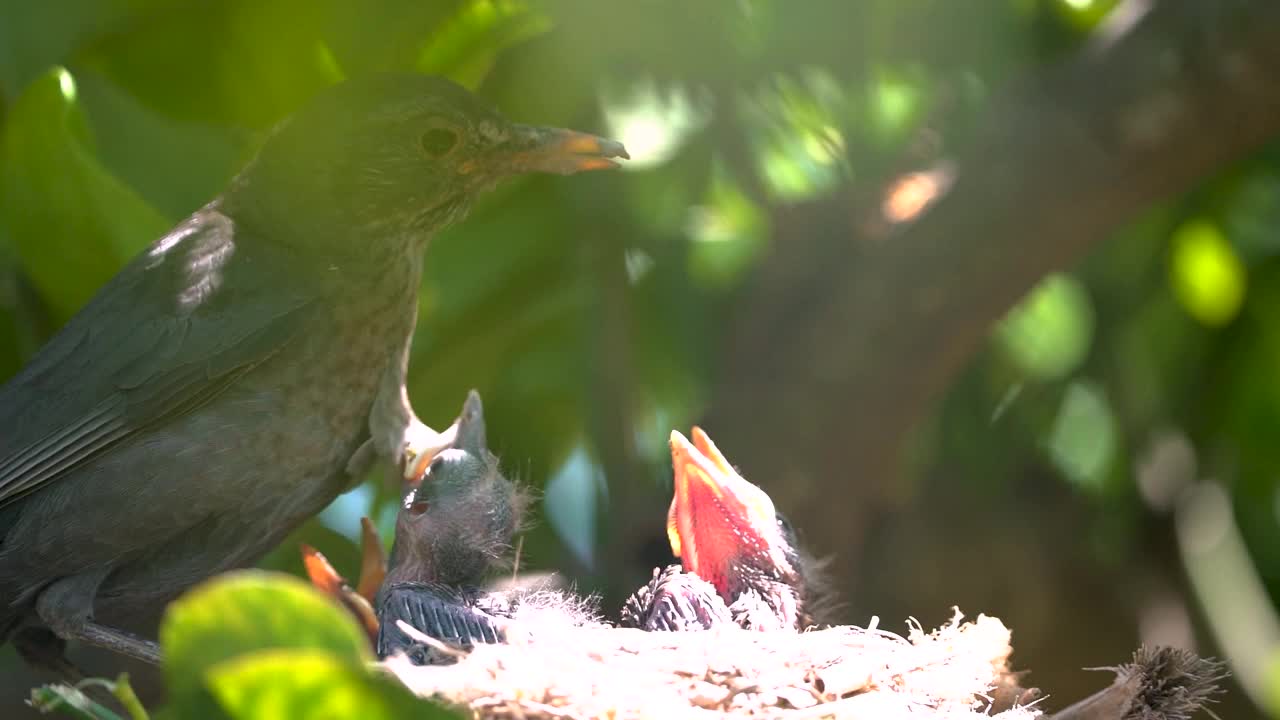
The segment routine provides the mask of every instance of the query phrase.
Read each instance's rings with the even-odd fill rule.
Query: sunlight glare
[[[696,106],[685,89],[677,87],[661,92],[653,80],[647,79],[637,83],[624,93],[601,92],[602,112],[611,137],[618,139],[627,147],[632,160],[622,166],[624,170],[636,170],[657,166],[672,158],[690,134],[704,126],[710,113]]]

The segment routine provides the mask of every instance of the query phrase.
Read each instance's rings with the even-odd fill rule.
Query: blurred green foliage
[[[525,566],[566,568],[589,588],[608,579],[593,548],[607,529],[632,523],[660,534],[661,515],[640,518],[627,504],[597,518],[621,494],[662,502],[670,483],[665,434],[702,416],[715,393],[729,326],[762,263],[795,249],[777,243],[800,223],[804,209],[874,194],[898,172],[943,159],[977,124],[997,91],[1074,51],[1117,3],[1111,0],[1016,0],[975,4],[921,0],[688,2],[599,0],[381,0],[365,3],[288,0],[5,0],[0,3],[0,377],[10,376],[133,253],[221,190],[273,124],[321,87],[361,73],[390,69],[443,73],[475,89],[514,119],[612,133],[631,147],[635,160],[624,173],[587,179],[525,178],[503,187],[429,248],[409,384],[414,404],[429,424],[446,425],[470,386],[484,393],[492,443],[512,473],[560,500],[523,546]],[[1280,155],[1273,146],[1186,196],[1151,208],[1073,270],[1046,278],[994,329],[992,340],[921,426],[908,474],[887,488],[894,527],[915,528],[906,542],[870,542],[882,559],[856,581],[848,620],[940,611],[954,603],[979,603],[1015,628],[1020,660],[1034,666],[1036,681],[1067,698],[1076,666],[1112,663],[1152,630],[1160,588],[1173,587],[1186,634],[1220,622],[1263,623],[1229,605],[1210,606],[1184,584],[1166,513],[1185,487],[1169,477],[1216,478],[1228,491],[1250,565],[1274,602],[1280,584],[1280,290]],[[199,684],[199,696],[233,714],[260,702],[291,709],[305,696],[338,706],[377,696],[389,714],[403,702],[358,668],[357,631],[334,616],[303,590],[277,584],[237,588],[224,608],[213,590],[176,607],[165,633],[179,681]],[[263,565],[299,572],[297,543],[304,540],[353,573],[358,516],[369,513],[390,533],[393,498],[376,482],[346,497],[279,548]],[[991,540],[978,572],[959,569],[946,535],[966,516],[1001,518],[982,527]],[[618,415],[638,465],[623,473],[606,449]],[[1011,517],[1023,517],[1050,541],[1055,557],[1033,556]],[[334,693],[278,680],[292,664],[309,667]],[[1033,574],[1004,594],[990,590],[995,566]],[[1169,443],[1190,448],[1190,467],[1174,472],[1158,462]],[[774,287],[769,302],[801,314],[812,311],[801,294]],[[1060,620],[1071,609],[1110,620],[1082,627]],[[1128,605],[1102,592],[1071,601],[1082,585],[1136,597]],[[299,636],[299,628],[332,623],[331,635]],[[1099,643],[1124,646],[1110,657],[1095,654]]]
[[[302,581],[287,575],[250,571],[225,575],[196,587],[168,609],[160,634],[170,699],[153,716],[189,720],[337,720],[356,717],[380,720],[408,717],[445,720],[457,714],[416,698],[390,676],[374,668],[368,640],[349,613]],[[127,702],[132,720],[146,720],[148,713],[129,692],[127,677],[117,681],[85,680],[75,686],[55,685],[42,687],[34,693],[38,705],[46,712],[60,711],[75,717],[103,720],[118,720],[119,715],[84,694],[86,688],[104,687]]]
[[[94,678],[79,682],[74,686],[63,683],[42,686],[33,690],[29,702],[34,709],[46,714],[57,713],[84,720],[121,720],[121,715],[88,696],[86,688],[103,688],[128,707],[130,720],[148,720],[150,715],[133,694],[127,675],[123,674],[116,681],[110,681]]]
[[[246,572],[238,575],[227,575],[190,592],[170,606],[161,625],[160,639],[165,655],[166,674],[171,692],[178,696],[191,692],[202,684],[207,671],[243,654],[248,649],[322,649],[345,661],[357,664],[373,659],[365,635],[342,609],[298,579]]]

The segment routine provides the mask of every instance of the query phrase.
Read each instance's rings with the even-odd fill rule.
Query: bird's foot
[[[92,573],[68,576],[51,584],[42,591],[36,601],[36,612],[40,619],[51,631],[64,640],[77,640],[156,665],[161,663],[161,654],[158,644],[123,630],[95,623],[92,619],[92,605],[100,584],[112,568],[104,567]]]
[[[158,643],[143,638],[126,631],[87,621],[79,630],[75,638],[87,643],[158,666],[162,660],[162,654]]]
[[[72,624],[61,624],[53,629],[59,637],[65,640],[76,640],[140,660],[153,665],[160,665],[162,657],[158,643],[143,638],[127,631],[113,628],[90,621],[80,623]]]
[[[46,627],[27,627],[19,630],[10,638],[20,657],[32,668],[54,674],[64,683],[78,689],[93,700],[106,707],[114,707],[117,703],[116,697],[101,686],[85,682],[88,676],[65,655],[66,642]]]

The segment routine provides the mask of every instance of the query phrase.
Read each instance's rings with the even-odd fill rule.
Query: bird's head
[[[407,494],[397,518],[396,533],[386,582],[429,582],[457,586],[477,585],[489,569],[502,558],[519,526],[526,500],[515,485],[502,474],[498,459],[488,450],[483,410],[479,394],[473,390],[468,396],[461,414],[455,424],[453,442],[433,456],[416,486]]]
[[[352,232],[407,239],[419,244],[429,235],[464,215],[477,195],[508,176],[529,172],[571,173],[617,166],[611,158],[628,157],[622,144],[575,131],[513,124],[461,87],[443,78],[414,74],[379,74],[354,79],[321,92],[273,131],[256,158],[232,186],[228,200],[238,214],[272,222],[274,227],[295,227],[306,233],[308,242],[324,241],[352,243]],[[327,238],[326,231],[342,231],[343,237]],[[353,247],[352,252],[367,253],[369,248]]]
[[[670,436],[670,448],[674,472],[674,493],[668,516],[667,531],[673,552],[681,558],[684,568],[712,584],[727,603],[733,603],[744,590],[768,585],[789,589],[798,597],[802,581],[793,533],[775,509],[771,499],[764,491],[739,475],[701,428],[693,427],[692,442],[676,430]]]

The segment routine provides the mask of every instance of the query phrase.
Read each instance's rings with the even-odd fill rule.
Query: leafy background
[[[512,473],[544,491],[537,525],[524,541],[522,568],[556,568],[613,603],[665,558],[662,525],[671,482],[664,441],[669,430],[701,421],[743,472],[770,492],[829,566],[847,621],[896,628],[910,615],[929,625],[948,618],[951,606],[998,615],[1014,629],[1016,663],[1059,700],[1076,699],[1106,682],[1077,669],[1121,662],[1139,642],[1178,644],[1229,658],[1238,680],[1219,712],[1226,718],[1280,712],[1276,593],[1280,588],[1280,451],[1273,439],[1280,415],[1276,362],[1280,352],[1280,157],[1274,144],[1253,146],[1099,229],[1089,252],[1062,252],[1039,241],[1041,227],[1011,243],[989,219],[1016,211],[1015,193],[969,197],[984,214],[934,246],[895,257],[893,221],[1002,158],[961,152],[978,138],[1019,122],[1010,87],[1061,103],[1043,125],[1045,144],[1079,97],[1053,75],[1140,3],[1102,0],[1006,0],[976,4],[921,0],[678,2],[674,0],[435,1],[167,0],[0,2],[0,377],[11,375],[127,258],[221,190],[273,124],[320,87],[381,68],[445,74],[477,90],[512,119],[602,132],[624,141],[635,158],[624,172],[569,178],[524,178],[502,187],[429,248],[409,388],[420,415],[438,427],[450,422],[469,387],[483,392],[494,446]],[[262,564],[298,572],[297,543],[307,541],[354,573],[359,515],[371,514],[390,535],[391,500],[375,481],[339,500]],[[0,656],[3,708],[15,707],[35,683],[8,648]],[[1020,300],[969,313],[975,295],[918,292],[950,273],[948,288],[989,287]],[[1027,164],[1008,186],[1080,181],[1069,167]],[[854,369],[888,390],[873,398],[833,392]],[[847,317],[824,304],[847,291],[872,298]],[[1085,139],[1101,157],[1122,153],[1100,132]],[[917,344],[867,332],[867,326],[914,332]],[[111,660],[88,652],[81,662],[110,676]],[[1204,133],[1186,157],[1231,139]],[[920,321],[920,303],[934,309],[935,324]],[[950,341],[960,327],[981,341]]]

